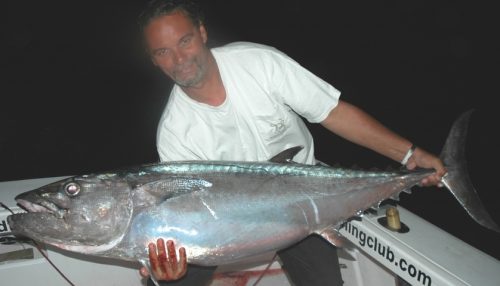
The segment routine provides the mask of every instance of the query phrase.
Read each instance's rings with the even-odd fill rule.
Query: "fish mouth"
[[[22,198],[16,198],[16,201],[22,208],[31,213],[50,213],[54,215],[55,217],[60,219],[63,218],[67,211],[67,210],[60,208],[55,204],[51,202],[44,200],[38,200],[37,204],[29,200]]]
[[[66,211],[50,201],[44,200],[35,194],[26,193],[18,195],[15,199],[17,203],[25,212],[18,212],[8,216],[7,221],[13,233],[17,236],[26,237],[49,244],[60,243],[57,239],[52,239],[53,233],[61,233],[67,230],[68,226],[64,218]]]

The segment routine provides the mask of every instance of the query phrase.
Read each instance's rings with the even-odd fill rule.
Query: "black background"
[[[268,0],[240,1],[218,0],[204,2],[211,47],[234,41],[253,41],[276,47],[342,91],[342,98],[361,107],[392,129],[429,151],[439,153],[452,123],[462,112],[475,108],[471,122],[466,149],[470,174],[481,198],[496,221],[500,223],[498,191],[500,141],[498,137],[500,118],[497,103],[500,58],[499,23],[495,8],[482,1],[372,1]],[[0,181],[90,173],[158,161],[155,145],[156,126],[172,85],[149,61],[142,51],[135,22],[144,1],[29,1],[6,1],[0,11]],[[495,257],[500,259],[500,235],[479,226],[471,219],[447,191],[435,188],[415,188],[412,195],[403,194],[401,204],[425,219]],[[398,164],[328,133],[319,126],[309,125],[316,140],[317,158],[330,164],[384,169]]]

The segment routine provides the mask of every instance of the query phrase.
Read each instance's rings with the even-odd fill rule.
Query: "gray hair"
[[[202,9],[195,3],[188,0],[151,0],[147,5],[138,18],[138,23],[141,31],[153,20],[159,17],[177,12],[181,12],[190,19],[193,24],[198,27],[204,23],[204,15]]]

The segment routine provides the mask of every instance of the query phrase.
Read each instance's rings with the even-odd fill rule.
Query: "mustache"
[[[191,60],[189,61],[184,63],[180,65],[176,65],[173,71],[174,73],[178,73],[183,71],[185,69],[193,65],[196,65],[196,61],[195,60]]]

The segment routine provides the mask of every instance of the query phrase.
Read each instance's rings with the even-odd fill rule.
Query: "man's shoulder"
[[[217,54],[233,55],[238,57],[243,55],[247,56],[254,55],[260,55],[281,56],[285,54],[274,47],[263,44],[256,43],[250,42],[245,42],[241,41],[239,42],[234,42],[212,49],[213,52]]]

